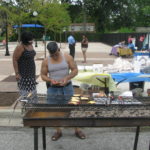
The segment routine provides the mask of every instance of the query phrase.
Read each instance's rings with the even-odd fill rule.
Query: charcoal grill
[[[48,127],[136,127],[136,131],[133,150],[137,150],[137,146],[140,129],[141,126],[150,126],[150,103],[148,103],[144,102],[143,104],[133,105],[100,105],[96,104],[92,105],[85,104],[79,105],[61,105],[39,104],[31,104],[26,106],[26,112],[23,118],[23,122],[24,126],[26,126],[34,128],[34,150],[38,150],[38,128],[42,127],[43,143],[43,149],[46,150],[46,139],[45,132],[46,132],[45,128]]]

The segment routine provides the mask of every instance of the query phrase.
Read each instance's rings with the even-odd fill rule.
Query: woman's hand
[[[20,77],[19,73],[16,73],[16,80],[19,80],[20,78]]]

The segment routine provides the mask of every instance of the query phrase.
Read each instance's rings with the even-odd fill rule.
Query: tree
[[[11,1],[11,4],[10,2],[9,7],[6,7],[8,13],[9,13],[8,17],[9,15],[9,23],[11,23],[11,25],[17,24],[19,27],[17,31],[18,31],[18,41],[20,41],[21,25],[28,20],[29,20],[30,12],[29,14],[30,10],[31,2],[30,2],[26,0],[17,0],[14,2],[15,1]]]
[[[65,4],[60,4],[59,1],[56,1],[52,3],[48,1],[47,2],[43,2],[41,6],[41,4],[39,0],[37,3],[36,1],[36,6],[38,9],[37,8],[38,14],[38,19],[44,26],[45,32],[44,30],[45,37],[48,30],[51,31],[53,31],[55,33],[59,32],[58,33],[62,32],[64,27],[68,27],[70,24],[70,19],[69,15],[67,11],[67,5]],[[45,43],[45,53],[46,51],[46,41]]]
[[[10,26],[12,20],[11,19],[11,14],[9,10],[11,7],[11,3],[9,4],[5,3],[7,2],[1,1],[0,4],[0,23],[1,21],[0,26],[2,27],[2,31],[6,31],[2,33],[5,33],[6,37],[6,41],[8,42],[8,37],[9,39],[10,32],[7,32],[11,29]]]
[[[93,22],[97,25],[96,26],[97,31],[103,32],[106,30],[116,30],[122,27],[133,28],[140,25],[147,26],[148,26],[150,21],[149,12],[150,1],[148,0],[119,0],[121,1],[115,0],[79,0],[75,1],[67,0],[63,0],[61,1],[65,3],[65,2],[70,4],[69,11],[69,12],[73,12],[73,9],[76,5],[76,8],[82,8],[83,4],[85,6],[87,21]],[[71,15],[72,21],[80,21],[80,19],[77,19],[74,17],[79,16],[78,18],[81,18],[81,13],[83,11],[79,11],[75,13],[77,15]]]
[[[138,10],[136,14],[137,26],[150,26],[150,1],[144,0],[136,0],[137,5],[138,7],[137,8]]]

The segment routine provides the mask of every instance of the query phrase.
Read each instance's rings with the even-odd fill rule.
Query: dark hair
[[[50,42],[47,44],[47,48],[50,54],[54,54],[57,50],[59,50],[58,46],[56,42]]]
[[[30,42],[28,42],[33,40],[33,34],[30,32],[23,32],[21,35],[21,40],[24,45],[26,45],[30,44]]]

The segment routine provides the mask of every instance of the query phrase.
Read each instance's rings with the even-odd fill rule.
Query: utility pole
[[[38,14],[36,10],[35,12],[34,10],[33,15],[36,19],[35,24],[35,32],[36,30],[37,18],[36,18]],[[36,36],[35,38],[35,47],[38,47],[37,42]],[[34,32],[34,34],[35,34],[35,33]]]
[[[84,0],[83,1],[83,32],[86,33],[86,11],[85,4]]]
[[[6,11],[6,20],[5,25],[6,39],[6,49],[5,56],[10,56],[8,45],[8,13]],[[10,4],[10,0],[2,0],[6,3],[7,9],[8,7],[9,2]]]

